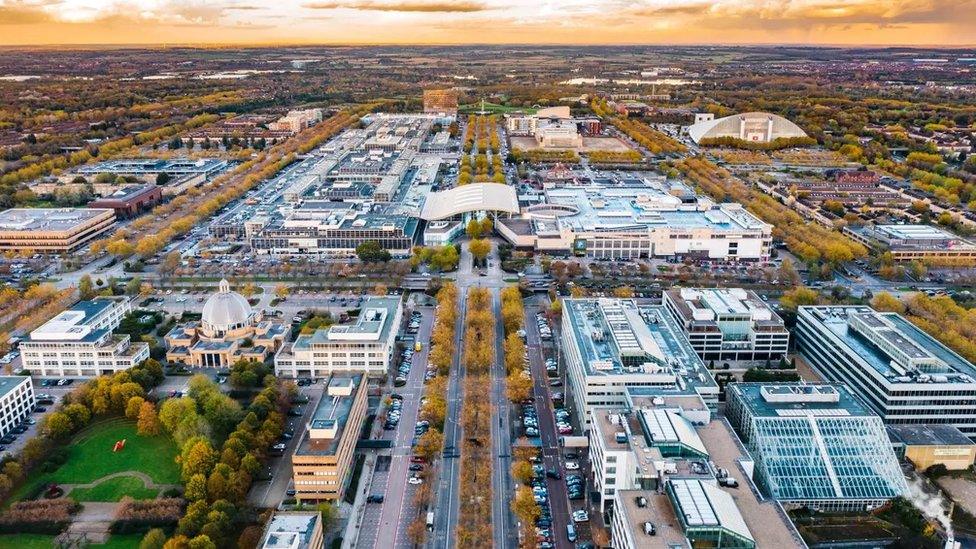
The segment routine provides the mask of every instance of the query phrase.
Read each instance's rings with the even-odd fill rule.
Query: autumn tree
[[[138,434],[144,436],[154,436],[158,434],[160,429],[160,422],[154,404],[150,402],[146,401],[141,403],[138,414],[137,429]]]

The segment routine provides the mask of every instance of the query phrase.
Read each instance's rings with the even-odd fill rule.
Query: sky
[[[390,44],[541,43],[572,44],[710,44],[904,45],[947,46],[976,45],[976,0],[0,0],[0,45],[113,44]]]

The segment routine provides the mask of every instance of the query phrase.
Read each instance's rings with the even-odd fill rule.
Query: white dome
[[[247,300],[241,295],[230,290],[229,283],[223,279],[220,283],[218,292],[209,297],[202,310],[202,323],[204,328],[210,331],[221,333],[252,324],[253,313]]]

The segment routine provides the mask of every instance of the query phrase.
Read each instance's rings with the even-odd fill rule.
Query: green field
[[[67,496],[78,502],[110,502],[119,501],[124,495],[137,499],[152,499],[158,496],[159,490],[152,488],[146,488],[141,479],[125,476],[108,479],[100,482],[91,488],[74,488]]]
[[[509,106],[485,102],[484,105],[484,110],[490,113],[497,114],[503,114],[517,111],[521,111],[527,114],[536,114],[537,108]],[[472,104],[459,106],[459,112],[468,114],[482,111],[482,106],[480,102]]]
[[[0,549],[53,549],[56,536],[33,534],[12,534],[10,535],[0,535]],[[107,542],[103,544],[91,544],[86,547],[90,547],[104,549],[137,549],[143,536],[139,534],[112,535]]]
[[[13,494],[12,501],[36,492],[38,487],[52,483],[65,484],[85,484],[94,482],[109,474],[130,471],[142,472],[159,484],[180,484],[180,471],[174,459],[177,454],[176,445],[167,436],[145,437],[137,435],[134,422],[119,419],[95,424],[84,431],[68,444],[68,460],[54,472],[35,475]],[[147,491],[143,484],[134,478],[116,478],[72,494],[73,499],[84,502],[79,497],[114,498],[110,500],[98,499],[87,501],[114,501],[127,494],[137,498],[145,497]],[[119,452],[112,452],[115,441],[126,439],[125,448]],[[131,493],[125,492],[129,488],[136,489]]]

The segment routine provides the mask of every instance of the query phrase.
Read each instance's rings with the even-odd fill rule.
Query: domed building
[[[217,292],[210,296],[204,304],[200,321],[187,323],[174,327],[165,337],[168,361],[184,363],[189,366],[226,368],[242,359],[264,361],[281,347],[288,329],[283,323],[271,320],[264,320],[260,312],[253,310],[246,298],[232,290],[227,280],[221,280]]]
[[[717,119],[711,113],[702,113],[696,114],[695,123],[687,128],[688,135],[695,143],[699,143],[703,140],[709,139],[730,138],[753,142],[768,142],[783,138],[798,138],[809,137],[798,125],[783,117],[775,114],[763,112],[748,112]]]

